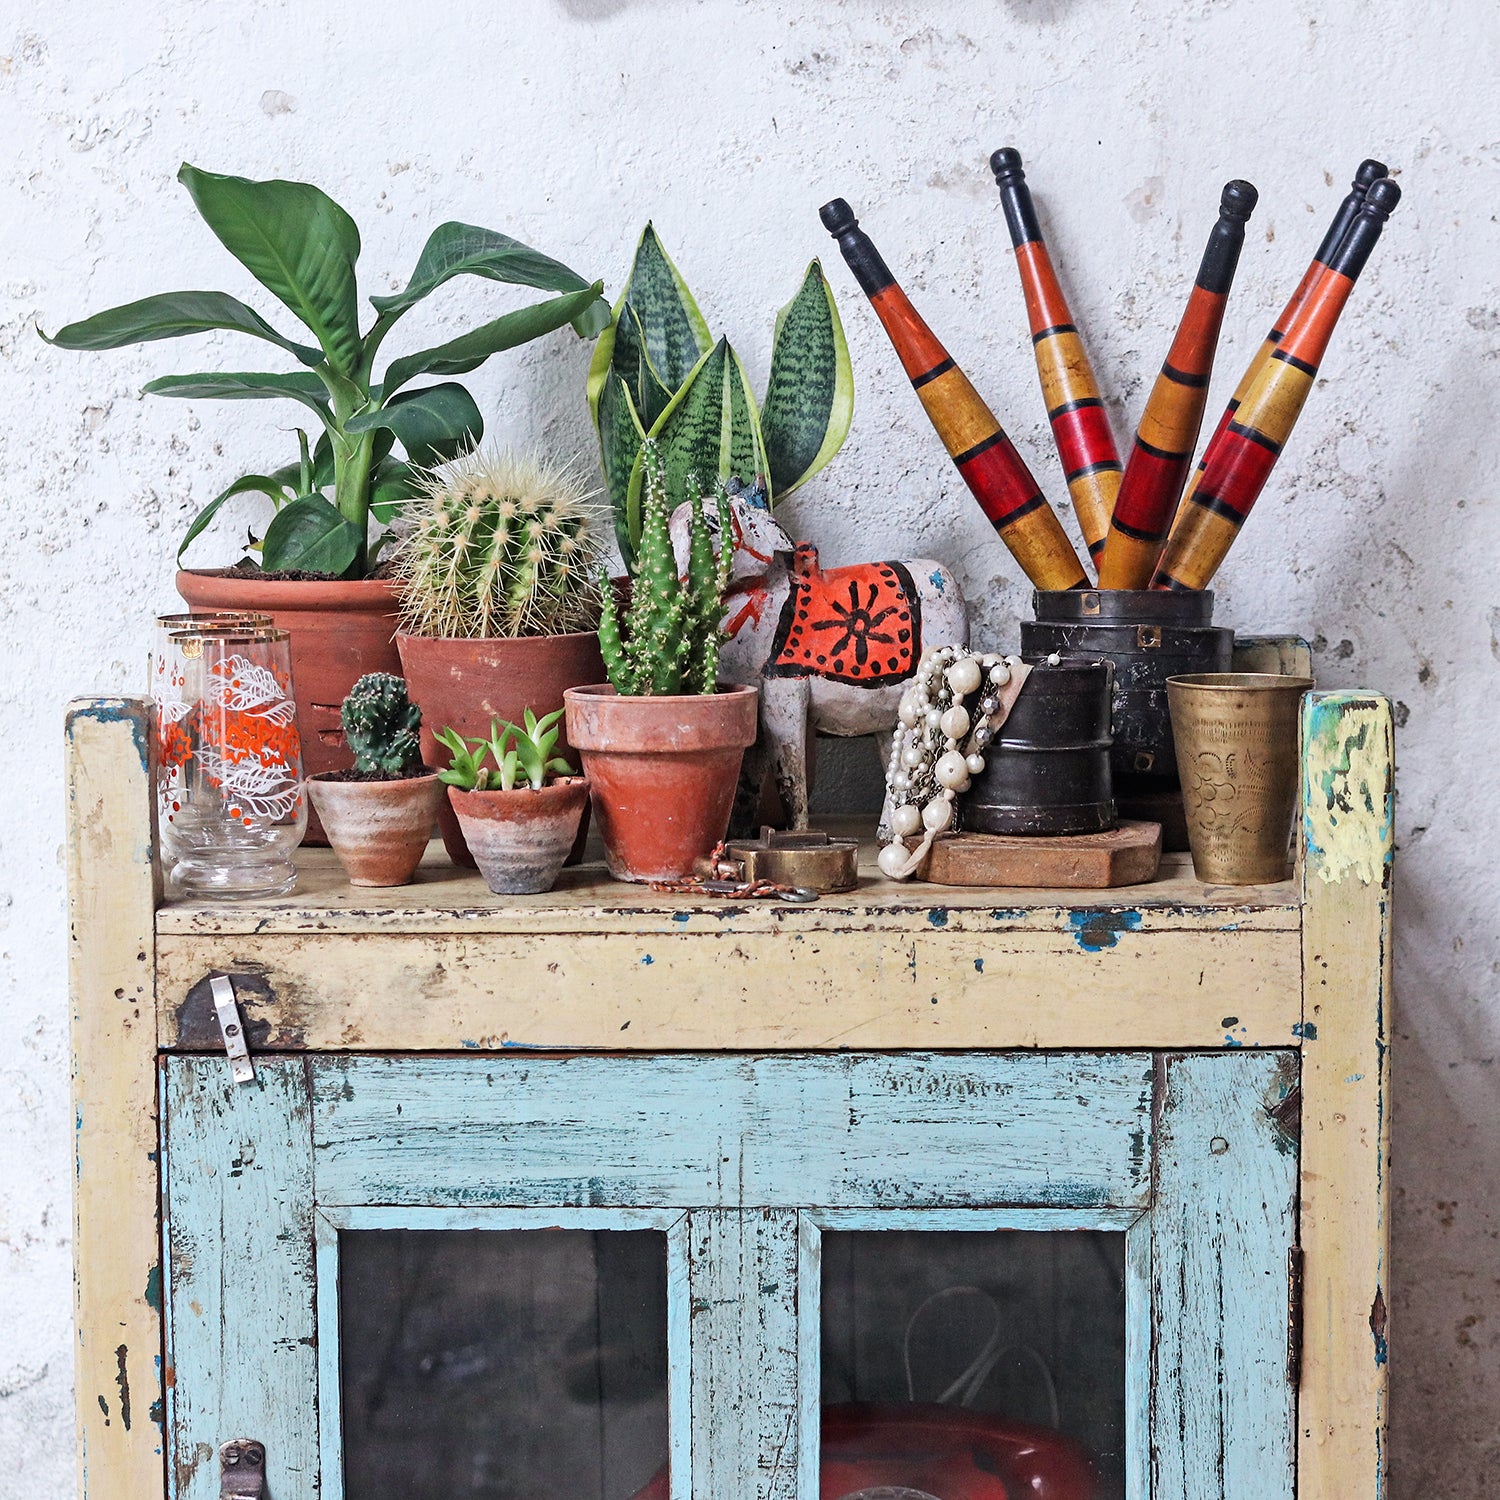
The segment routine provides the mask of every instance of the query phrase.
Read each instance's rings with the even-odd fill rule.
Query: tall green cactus
[[[692,507],[687,576],[680,579],[669,533],[670,507],[662,459],[653,440],[645,444],[641,540],[632,576],[632,595],[628,616],[622,623],[606,580],[599,632],[607,674],[619,693],[629,696],[713,693],[716,687],[723,604],[732,555],[726,540],[732,535],[727,490],[721,481],[715,492],[722,544],[716,552],[701,502]]]
[[[419,738],[421,711],[409,700],[404,678],[388,673],[369,673],[359,678],[343,701],[341,715],[346,741],[354,756],[354,770],[364,775],[398,779],[423,767]]]

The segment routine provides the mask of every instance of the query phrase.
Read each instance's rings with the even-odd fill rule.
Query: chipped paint
[[[1080,911],[1071,913],[1069,918],[1077,944],[1087,952],[1097,952],[1116,946],[1121,934],[1138,931],[1142,922],[1141,912],[1134,910],[1116,911]]]
[[[1347,879],[1366,884],[1386,883],[1394,846],[1394,800],[1391,782],[1392,728],[1389,703],[1367,694],[1345,692],[1310,696],[1303,708],[1303,730],[1307,756],[1304,787],[1304,827],[1307,864],[1326,883]]]
[[[1305,1040],[1314,1041],[1318,1039],[1318,1028],[1315,1022],[1298,1022],[1291,1027],[1292,1036]]]
[[[943,928],[947,926],[949,919],[949,912],[947,908],[938,907],[929,909],[926,919],[933,928]]]
[[[984,974],[984,961],[982,957],[976,957],[973,961],[974,968],[976,973]]]

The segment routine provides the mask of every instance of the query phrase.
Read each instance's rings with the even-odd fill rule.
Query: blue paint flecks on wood
[[[995,921],[1006,922],[1023,920],[1032,914],[1026,909],[992,909],[989,914],[991,919]]]
[[[983,958],[976,958],[972,961],[976,972],[982,974],[984,971],[984,962]]]
[[[1133,910],[1115,911],[1076,911],[1068,914],[1077,944],[1086,951],[1098,952],[1116,945],[1122,933],[1139,931],[1142,919],[1140,912]]]
[[[642,965],[648,966],[654,964],[654,957],[648,953],[642,956],[641,961]]]
[[[936,907],[929,910],[927,914],[927,921],[935,928],[943,928],[947,926],[949,918],[949,912],[947,908]]]
[[[1316,1023],[1310,1022],[1300,1022],[1294,1024],[1292,1028],[1292,1035],[1305,1040],[1318,1040],[1318,1029]]]
[[[678,924],[686,924],[691,918],[692,913],[685,911],[674,912],[671,919]]]

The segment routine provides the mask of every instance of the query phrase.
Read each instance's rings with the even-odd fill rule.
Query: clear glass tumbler
[[[195,628],[170,634],[171,649],[181,658],[182,698],[161,716],[161,760],[172,764],[174,794],[168,802],[161,840],[172,858],[167,887],[176,896],[240,898],[287,893],[295,887],[296,871],[291,856],[306,829],[307,807],[293,695],[287,632],[264,627],[219,630]]]

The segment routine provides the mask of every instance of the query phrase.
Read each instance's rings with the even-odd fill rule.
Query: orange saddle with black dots
[[[769,677],[817,677],[858,686],[882,687],[912,678],[918,663],[921,626],[919,594],[909,572],[901,563],[892,561],[821,570],[816,547],[800,543],[793,555],[790,592],[782,611],[765,675]]]

